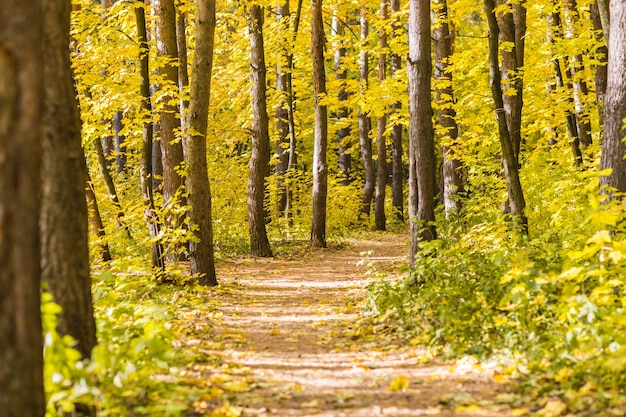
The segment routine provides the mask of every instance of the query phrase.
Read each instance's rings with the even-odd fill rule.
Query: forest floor
[[[259,259],[246,258],[220,264],[218,270],[223,289],[217,293],[220,308],[205,320],[210,333],[194,332],[196,336],[179,342],[210,358],[218,358],[219,366],[194,363],[185,370],[188,379],[212,384],[214,397],[196,401],[190,416],[421,416],[430,415],[453,416],[512,416],[529,414],[527,409],[513,409],[508,404],[510,386],[494,370],[496,365],[481,364],[466,358],[454,361],[445,361],[432,355],[426,348],[402,342],[391,334],[368,332],[361,318],[367,282],[377,273],[384,273],[385,279],[397,279],[408,252],[405,235],[386,233],[350,240],[340,247],[306,251],[290,258]]]

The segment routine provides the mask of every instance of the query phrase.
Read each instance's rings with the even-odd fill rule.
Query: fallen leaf
[[[403,391],[408,387],[409,383],[409,379],[405,376],[401,376],[394,378],[391,383],[389,389],[392,391]]]
[[[538,411],[538,415],[542,417],[557,417],[563,415],[567,408],[567,406],[562,400],[558,399],[550,399],[547,403],[543,408]]]
[[[281,334],[281,330],[276,328],[277,329],[273,329],[268,333],[271,335],[277,335]]]

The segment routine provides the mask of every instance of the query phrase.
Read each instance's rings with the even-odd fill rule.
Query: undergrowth
[[[461,215],[438,223],[439,239],[424,245],[416,260],[414,269],[406,279],[394,283],[380,277],[370,284],[368,296],[369,311],[391,323],[395,323],[399,333],[407,339],[445,351],[452,356],[475,355],[484,358],[502,354],[517,360],[517,370],[511,372],[518,382],[518,387],[530,400],[558,396],[572,412],[588,415],[602,409],[623,410],[624,400],[619,394],[626,381],[626,229],[624,225],[626,214],[623,205],[613,202],[603,204],[597,188],[598,175],[572,170],[568,179],[555,182],[533,178],[538,187],[529,191],[530,238],[515,235],[495,205],[490,213],[484,209],[490,206],[476,196],[466,204]],[[524,171],[532,176],[532,167]]]

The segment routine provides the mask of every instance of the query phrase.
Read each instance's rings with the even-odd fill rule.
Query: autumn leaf
[[[389,387],[390,391],[403,391],[407,389],[409,385],[409,381],[408,377],[404,376],[400,376],[393,379]]]

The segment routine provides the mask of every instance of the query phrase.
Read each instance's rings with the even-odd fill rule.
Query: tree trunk
[[[566,109],[566,125],[571,147],[576,165],[581,165],[583,160],[576,122],[573,112],[573,99],[570,95],[567,100],[568,105]],[[562,36],[561,20],[559,11],[555,9],[550,15],[548,15],[547,29],[548,29],[547,40],[554,45],[557,39]],[[553,57],[552,62],[554,70],[556,86],[562,88],[564,87],[564,78],[562,73],[560,61],[557,57]],[[572,86],[568,86],[570,90]]]
[[[460,193],[463,189],[463,180],[461,174],[461,162],[455,154],[458,136],[458,127],[456,121],[456,113],[453,106],[454,100],[454,91],[452,85],[452,73],[449,68],[449,63],[452,56],[452,38],[450,33],[446,0],[434,0],[433,5],[437,20],[433,30],[435,64],[434,71],[434,77],[436,84],[436,96],[438,111],[438,122],[442,129],[442,190],[441,197],[444,207],[446,217],[459,213],[462,207]]]
[[[269,124],[266,100],[266,70],[264,54],[263,27],[263,9],[257,5],[247,7],[247,17],[251,47],[252,91],[252,106],[254,114],[254,119],[252,127],[252,153],[250,163],[250,174],[248,186],[248,217],[251,252],[252,256],[271,257],[272,253],[266,231],[267,215],[265,208],[266,182],[269,175],[270,150],[269,139]]]
[[[604,101],[607,85],[607,65],[608,49],[606,44],[607,38],[604,37],[602,30],[602,26],[600,12],[597,4],[591,4],[591,11],[593,26],[596,33],[596,39],[600,45],[596,51],[595,81],[596,99],[599,114],[600,124],[603,125],[604,109]]]
[[[584,67],[581,54],[577,53],[571,57],[569,67],[566,72],[573,86],[574,101],[575,107],[575,116],[580,146],[584,149],[591,145],[592,140],[591,133],[591,126],[588,115],[584,109],[584,104],[588,91],[586,83],[582,77]],[[576,0],[564,0],[564,5],[567,29],[566,32],[566,38],[573,39],[578,37],[577,28],[580,18]]]
[[[387,115],[383,114],[378,117],[377,124],[377,170],[375,196],[375,226],[376,230],[386,230],[385,199],[387,179],[386,142],[385,131],[386,133]],[[379,47],[380,49],[378,59],[378,81],[380,85],[386,79],[386,66],[387,56],[386,52],[387,46],[387,34],[384,28],[381,28],[379,32]],[[388,5],[387,0],[381,0],[379,11],[381,20],[385,21],[388,17]]]
[[[511,9],[500,12],[497,17],[500,43],[508,43],[514,46],[500,49],[500,53],[502,57],[502,68],[501,72],[504,109],[510,138],[516,162],[519,167],[519,155],[522,141],[521,136],[521,126],[523,98],[523,66],[524,44],[523,37],[526,27],[525,20],[525,8],[521,5],[510,5]],[[506,0],[496,0],[499,6],[504,4]]]
[[[610,23],[609,0],[597,0],[598,12],[600,17],[602,28],[603,33],[605,38],[608,46],[610,31]]]
[[[626,151],[624,140],[626,133],[623,122],[626,117],[626,3],[620,0],[611,0],[609,8],[610,12],[610,31],[608,47],[608,76],[604,110],[604,137],[602,145],[601,170],[612,169],[611,173],[601,177],[601,186],[609,187],[604,191],[614,198],[614,192],[622,193],[626,191]]]
[[[286,0],[277,6],[277,19],[280,32],[281,52],[281,56],[276,68],[276,88],[280,95],[280,101],[275,113],[276,121],[276,129],[278,133],[278,139],[276,143],[276,147],[278,158],[276,169],[277,179],[277,190],[278,194],[277,203],[277,208],[279,213],[286,213],[287,197],[287,185],[285,179],[289,163],[290,124],[289,113],[290,101],[288,88],[290,73],[289,62],[290,56],[288,42],[290,42],[288,18],[289,16],[289,0]]]
[[[159,105],[160,112],[160,144],[162,153],[163,173],[163,191],[165,210],[165,222],[168,228],[175,229],[181,226],[182,218],[175,213],[176,209],[184,204],[179,193],[183,183],[183,179],[177,171],[183,161],[183,153],[182,144],[176,136],[176,132],[181,126],[180,119],[175,115],[180,111],[173,102],[174,96],[170,93],[166,93],[162,95],[162,101]],[[173,0],[153,0],[156,17],[156,29],[155,33],[158,56],[169,60],[158,71],[164,84],[159,86],[160,90],[169,89],[173,86],[178,87],[177,53],[176,34],[176,14]],[[169,261],[176,261],[179,257],[183,247],[182,242],[171,241],[167,243],[166,256]]]
[[[327,163],[327,141],[328,137],[327,126],[327,105],[320,105],[320,96],[326,94],[326,86],[324,62],[324,52],[325,40],[322,13],[322,0],[311,0],[312,39],[311,47],[313,66],[314,100],[315,117],[314,138],[313,173],[312,212],[312,220],[310,244],[314,247],[326,247],[326,209],[328,168]]]
[[[92,302],[88,242],[88,212],[85,194],[85,186],[87,181],[86,166],[81,141],[81,121],[70,63],[69,44],[71,0],[44,0],[44,78],[55,82],[44,83],[46,102],[44,112],[44,125],[42,170],[41,249],[42,278],[62,310],[59,322],[59,334],[70,335],[77,341],[76,349],[86,358],[90,357],[92,348],[96,345],[96,332]]]
[[[428,0],[410,0],[409,19],[409,56],[407,65],[409,86],[409,140],[410,146],[409,213],[411,224],[410,230],[411,236],[410,263],[412,268],[421,242],[436,239],[437,235],[434,221],[436,164],[434,150],[434,141],[432,117],[431,90],[431,72],[432,68],[431,43],[430,4]]]
[[[402,222],[404,221],[404,205],[403,182],[404,177],[403,166],[403,149],[402,138],[403,126],[399,123],[394,123],[391,134],[392,144],[392,203],[397,219]],[[400,10],[400,0],[391,0],[391,10],[394,21],[392,25],[392,38],[399,36],[400,26],[397,15]],[[391,57],[391,75],[393,76],[400,70],[402,59],[399,54],[392,52]],[[392,115],[398,113],[401,108],[401,102],[397,101],[392,104],[391,111]]]
[[[358,119],[360,148],[364,172],[364,184],[361,205],[360,214],[369,217],[371,209],[371,203],[374,195],[375,181],[375,175],[372,152],[372,146],[370,134],[370,123],[368,113],[363,111],[362,107],[359,107]],[[366,42],[369,31],[369,27],[367,17],[367,9],[365,3],[362,3],[360,14],[360,38],[362,43],[360,55],[360,93],[361,97],[365,96],[368,89],[369,58],[367,50]]]
[[[92,233],[98,240],[97,246],[99,247],[100,259],[105,262],[111,261],[112,259],[104,228],[104,225],[98,206],[95,193],[90,175],[87,169],[87,182],[85,191],[87,204],[89,213],[89,222],[92,229]]]
[[[117,173],[119,174],[127,172],[126,140],[125,136],[121,134],[123,127],[122,118],[123,120],[123,115],[121,111],[117,111],[114,115],[113,123],[114,125],[114,144],[116,153],[115,153],[117,168]]]
[[[190,251],[191,273],[200,275],[200,284],[214,286],[218,284],[215,269],[212,222],[212,214],[210,184],[208,179],[206,139],[211,86],[211,78],[213,62],[214,37],[216,20],[215,13],[215,0],[199,0],[197,4],[197,13],[195,25],[196,37],[196,43],[190,89],[189,119],[186,124],[190,130],[185,134],[184,139],[185,160],[188,166],[189,173],[186,182],[186,187],[189,194],[188,202],[191,207],[189,213],[190,227],[196,238],[190,242]]]
[[[154,177],[153,168],[153,125],[150,118],[152,111],[149,72],[149,48],[147,39],[144,5],[138,3],[135,8],[135,14],[139,45],[140,77],[141,106],[144,116],[142,131],[142,150],[140,170],[141,190],[144,208],[144,217],[148,227],[151,243],[152,268],[156,271],[158,276],[164,268],[164,253],[162,245],[158,238],[160,234],[160,221],[155,210],[153,195],[153,181]]]
[[[189,105],[188,101],[184,99],[185,95],[184,94],[189,85],[187,50],[186,19],[185,12],[176,9],[176,31],[177,53],[179,61],[178,70],[178,74],[179,90],[181,94],[180,106],[179,110],[181,118],[181,123],[185,123],[186,119],[185,111]]]
[[[0,4],[0,114],[0,203],[0,335],[0,409],[5,417],[39,417],[45,415],[45,404],[43,380],[43,348],[40,303],[39,200],[43,97],[43,77],[42,68],[45,62],[42,57],[42,7],[40,1],[4,0]]]
[[[518,231],[524,235],[528,235],[528,228],[527,219],[524,212],[525,204],[523,192],[519,178],[518,167],[518,163],[510,136],[504,109],[502,83],[499,65],[499,50],[498,46],[499,32],[497,19],[495,14],[495,10],[494,0],[484,0],[485,9],[489,30],[489,51],[490,73],[490,84],[495,107],[500,142],[503,155],[503,160],[504,174],[507,186],[508,198],[511,213],[515,227]]]
[[[342,185],[348,185],[351,180],[351,155],[346,151],[349,149],[350,129],[348,119],[348,108],[344,105],[348,98],[348,93],[346,90],[347,71],[343,62],[345,58],[346,50],[343,39],[339,40],[335,49],[334,63],[335,77],[340,83],[338,95],[339,107],[336,114],[337,123],[341,126],[337,132],[336,140],[338,148],[338,167]],[[337,16],[333,16],[332,25],[335,36],[343,37],[344,33],[343,23]]]

